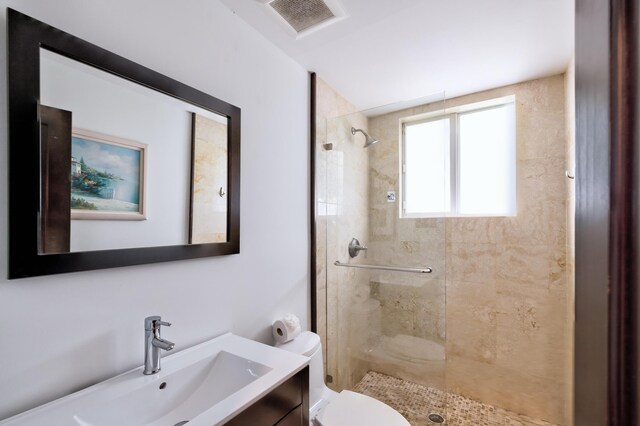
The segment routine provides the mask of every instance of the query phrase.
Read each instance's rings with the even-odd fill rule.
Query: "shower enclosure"
[[[335,390],[352,389],[363,391],[375,388],[400,404],[414,393],[424,393],[432,403],[414,418],[414,424],[428,424],[428,414],[441,414],[449,424],[483,424],[497,409],[548,421],[534,424],[571,424],[573,291],[573,183],[564,173],[572,168],[573,138],[566,113],[571,109],[565,75],[559,75],[447,100],[442,93],[406,103],[359,112],[327,84],[318,79],[315,161],[316,252],[316,322],[325,352],[326,383]],[[479,132],[475,124],[509,115],[513,118],[506,132],[513,136],[511,149],[491,150],[495,137],[454,142],[447,137],[465,126]],[[474,214],[468,205],[452,207],[465,178],[471,191],[470,201],[493,195],[503,186],[513,199],[494,214]],[[460,407],[461,402],[475,404],[484,417],[475,423],[461,420],[461,412],[475,411]],[[459,164],[475,160],[476,180],[466,178]],[[503,155],[513,167],[500,171],[496,155]],[[401,383],[409,393],[394,393],[388,390]],[[412,143],[411,132],[421,133],[420,143]],[[408,197],[419,186],[422,197]]]

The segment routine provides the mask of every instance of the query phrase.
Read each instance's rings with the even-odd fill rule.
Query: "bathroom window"
[[[514,97],[509,97],[477,104],[464,106],[444,114],[419,118],[408,118],[402,124],[402,217],[476,216],[511,216],[516,214],[516,150]]]

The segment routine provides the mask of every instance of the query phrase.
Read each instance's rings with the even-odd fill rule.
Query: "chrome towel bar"
[[[336,266],[348,267],[352,268],[371,269],[377,270],[398,271],[403,272],[426,273],[431,273],[433,272],[432,268],[428,267],[420,268],[406,267],[384,266],[375,265],[357,264],[351,264],[343,263],[339,261],[335,261],[334,264]]]

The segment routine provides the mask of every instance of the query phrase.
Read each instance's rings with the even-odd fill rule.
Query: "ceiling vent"
[[[287,32],[294,37],[298,38],[325,27],[338,21],[346,16],[344,10],[337,0],[258,0],[274,13]]]

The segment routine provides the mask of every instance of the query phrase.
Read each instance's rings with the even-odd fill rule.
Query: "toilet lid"
[[[395,410],[380,401],[365,395],[345,390],[341,392],[331,400],[320,414],[317,419],[322,426],[351,426],[355,425],[386,426],[410,426],[409,422]]]

